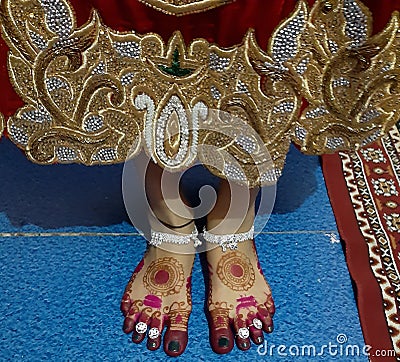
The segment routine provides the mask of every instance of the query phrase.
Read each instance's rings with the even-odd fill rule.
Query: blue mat
[[[145,247],[145,241],[139,236],[122,236],[134,232],[125,213],[121,195],[121,166],[90,168],[77,165],[44,167],[32,164],[6,139],[0,142],[0,173],[2,181],[0,215],[0,360],[55,361],[123,361],[172,360],[161,351],[149,352],[144,346],[131,344],[130,337],[122,332],[122,317],[119,311],[119,302],[124,288]],[[336,228],[326,193],[318,158],[303,156],[293,147],[289,155],[286,169],[279,183],[277,200],[273,214],[263,233],[257,239],[260,261],[271,285],[277,307],[274,333],[267,337],[267,344],[258,349],[254,346],[247,352],[233,351],[229,355],[217,356],[209,348],[206,321],[203,313],[204,291],[203,276],[197,259],[193,280],[193,313],[190,320],[189,346],[184,354],[176,360],[217,361],[307,361],[314,360],[368,361],[366,356],[347,357],[343,348],[352,345],[362,348],[364,343],[360,328],[351,284],[340,243],[335,242]],[[342,346],[334,357],[326,348],[322,356],[293,356],[312,344],[319,353],[322,347],[328,344]],[[53,234],[53,236],[34,236],[39,232]],[[92,232],[92,236],[81,236],[81,232]],[[286,347],[279,352],[277,348],[280,344]],[[342,345],[337,342],[338,336],[343,339]],[[120,234],[112,237],[106,233]]]

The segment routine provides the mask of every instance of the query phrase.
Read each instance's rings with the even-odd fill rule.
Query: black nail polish
[[[154,342],[148,342],[148,347],[151,348],[155,348],[157,344],[157,343],[153,341]]]
[[[140,340],[140,335],[138,334],[133,334],[132,339],[136,341]]]
[[[257,337],[256,340],[257,343],[260,344],[263,342],[264,338],[262,337]]]
[[[249,346],[247,342],[243,342],[241,345],[241,347],[245,349],[249,347],[247,346]]]
[[[220,337],[218,341],[218,346],[222,348],[225,348],[229,346],[229,339],[225,337]]]
[[[267,329],[268,333],[272,333],[274,329],[273,326],[269,326]]]
[[[179,342],[177,341],[171,341],[168,345],[168,351],[173,352],[179,352],[180,346]]]

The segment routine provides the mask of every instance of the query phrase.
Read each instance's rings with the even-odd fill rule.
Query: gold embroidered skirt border
[[[24,150],[32,161],[43,164],[77,162],[89,165],[123,162],[143,150],[158,164],[171,171],[181,171],[200,161],[215,174],[251,186],[273,183],[279,176],[291,141],[298,143],[304,153],[319,154],[358,148],[381,137],[400,117],[399,57],[400,52],[399,14],[395,13],[386,28],[378,35],[371,36],[372,18],[367,8],[358,0],[316,1],[311,10],[305,1],[299,1],[292,15],[280,24],[273,34],[266,52],[259,48],[252,29],[245,35],[242,44],[229,48],[222,48],[203,39],[196,39],[186,46],[180,33],[176,32],[166,45],[158,34],[120,33],[105,26],[95,10],[86,25],[77,28],[73,9],[67,0],[2,0],[1,5],[1,26],[3,36],[10,48],[8,64],[11,83],[25,103],[8,121],[7,128],[10,139]]]

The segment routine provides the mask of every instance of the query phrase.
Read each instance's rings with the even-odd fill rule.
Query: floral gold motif
[[[371,37],[372,16],[359,0],[319,0],[310,10],[305,1],[299,1],[294,13],[275,30],[266,52],[260,49],[251,30],[245,35],[242,43],[231,48],[222,48],[203,39],[196,39],[186,46],[180,33],[176,32],[166,45],[157,34],[120,33],[105,26],[95,10],[86,25],[77,28],[73,9],[67,0],[3,0],[1,4],[1,24],[3,36],[10,48],[8,63],[11,82],[25,104],[8,120],[7,129],[11,140],[24,150],[32,161],[42,164],[77,162],[89,165],[122,162],[144,150],[156,163],[174,172],[188,168],[198,160],[208,166],[216,175],[252,186],[273,183],[279,177],[291,140],[297,142],[305,153],[319,154],[354,148],[370,143],[383,135],[400,117],[399,57],[400,53],[399,15],[395,12],[386,29]],[[199,6],[207,1],[164,1],[170,4]],[[231,117],[211,117],[212,110],[227,112]]]
[[[179,16],[194,13],[206,11],[214,8],[235,1],[233,0],[138,0],[150,6],[167,14]]]

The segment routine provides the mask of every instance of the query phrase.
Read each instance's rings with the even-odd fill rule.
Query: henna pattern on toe
[[[244,254],[238,251],[234,251],[227,254],[223,255],[218,263],[217,268],[217,274],[222,283],[228,287],[232,290],[237,291],[247,291],[254,285],[255,281],[255,274],[249,258]]]

